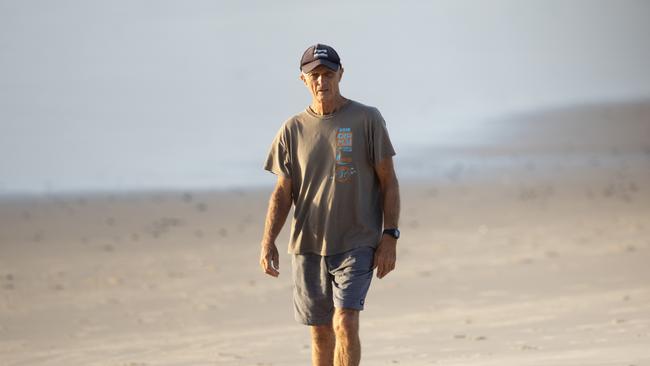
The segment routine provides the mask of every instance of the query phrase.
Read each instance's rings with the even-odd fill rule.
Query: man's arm
[[[279,254],[275,244],[275,240],[279,234],[285,222],[291,208],[292,200],[292,184],[291,179],[282,176],[278,176],[278,181],[271,195],[268,208],[265,224],[265,228],[261,245],[260,264],[264,272],[276,278],[279,274]]]
[[[397,228],[399,219],[400,209],[400,203],[399,184],[394,169],[393,160],[391,156],[383,159],[375,165],[375,171],[379,179],[383,200],[383,219],[385,228]],[[377,277],[382,278],[395,268],[396,258],[396,247],[397,239],[389,235],[382,235],[380,242],[375,253],[373,268],[377,267]]]

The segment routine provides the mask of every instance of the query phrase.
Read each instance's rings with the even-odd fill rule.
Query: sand
[[[516,126],[500,145],[452,156],[429,151],[414,165],[397,159],[397,169],[432,170],[420,180],[402,180],[402,218],[396,270],[383,279],[374,278],[361,318],[362,365],[429,365],[570,366],[599,365],[641,366],[650,364],[650,125],[650,103],[613,108],[591,108],[551,113]],[[309,329],[294,322],[286,226],[278,242],[281,253],[280,278],[264,275],[258,265],[259,246],[270,188],[245,190],[64,194],[0,198],[0,365],[90,365],[114,366],[175,365],[310,365]],[[560,120],[570,127],[572,138],[565,138]]]
[[[472,166],[464,166],[446,181],[410,182],[402,183],[403,201],[402,229],[396,270],[381,281],[375,277],[360,321],[364,365],[642,365],[650,363],[650,169],[650,154],[641,155],[635,165],[626,160],[604,165],[587,158],[582,166],[567,165],[566,159],[516,159],[498,174],[478,174]],[[282,252],[280,278],[265,276],[258,267],[258,248],[269,189],[247,191],[106,193],[4,199],[0,207],[0,357],[2,365],[308,365],[310,355],[308,329],[293,321],[286,227],[278,242]]]

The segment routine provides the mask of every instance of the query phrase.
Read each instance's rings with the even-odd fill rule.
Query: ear
[[[305,74],[301,72],[299,77],[303,82],[304,83],[306,84],[306,81]]]
[[[339,75],[339,82],[341,81],[344,71],[344,69],[342,65],[340,66]]]

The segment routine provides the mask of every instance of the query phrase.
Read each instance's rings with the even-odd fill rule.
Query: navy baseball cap
[[[338,71],[341,65],[338,53],[330,46],[322,44],[316,44],[309,47],[303,54],[300,64],[300,68],[302,72],[307,73],[311,72],[315,68],[320,65],[323,65],[334,71]]]

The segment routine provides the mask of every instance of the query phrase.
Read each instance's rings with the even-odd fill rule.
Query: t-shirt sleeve
[[[264,169],[278,175],[286,177],[291,177],[291,162],[286,134],[285,126],[283,126],[276,135],[271,145],[266,161],[264,165]]]
[[[396,154],[389,136],[385,121],[380,112],[376,109],[374,109],[373,121],[371,121],[370,152],[370,159],[373,166],[380,162],[384,158],[392,156]]]

